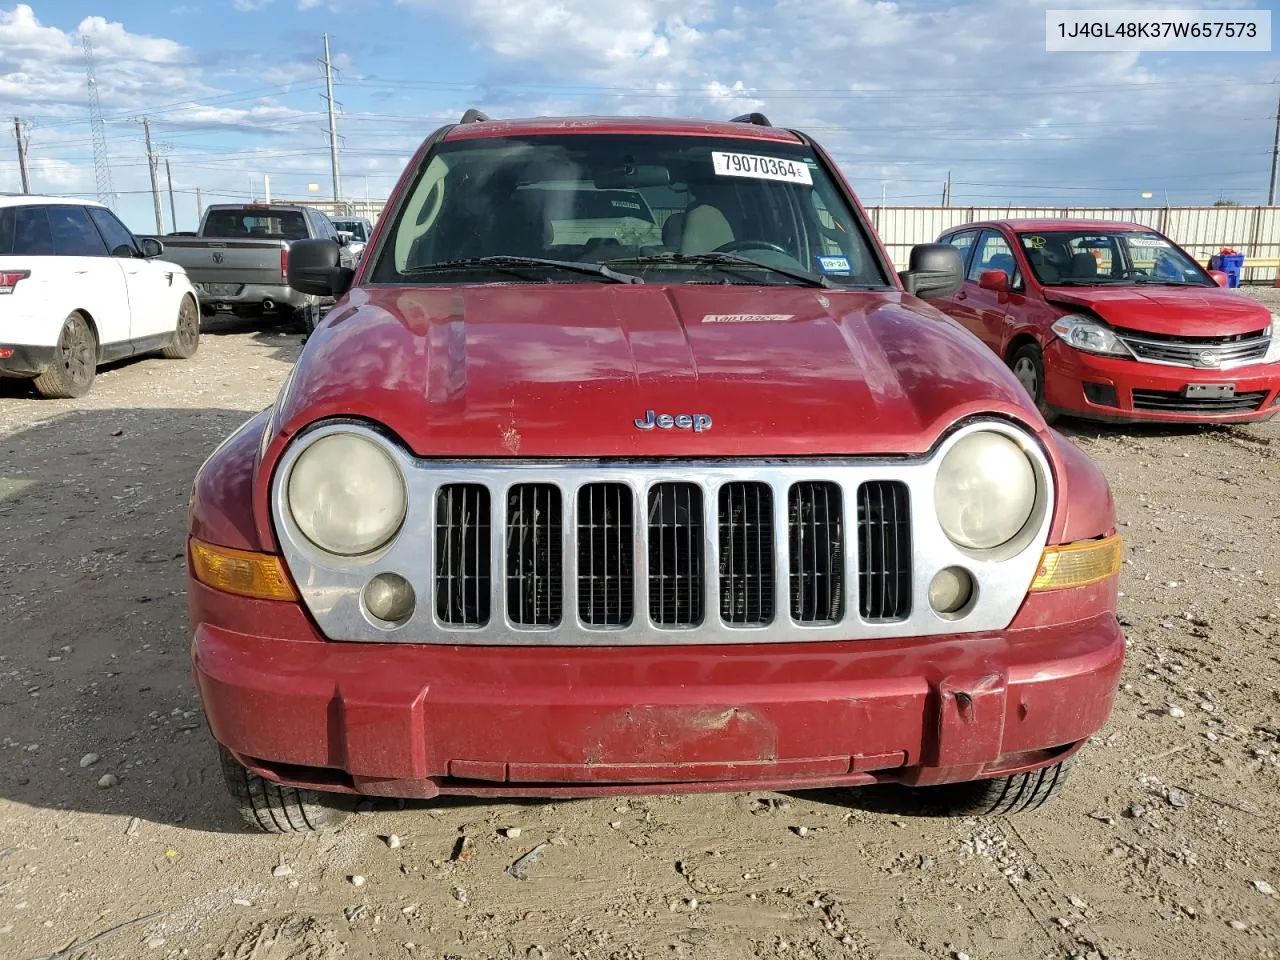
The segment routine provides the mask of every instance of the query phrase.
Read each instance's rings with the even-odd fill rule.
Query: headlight
[[[935,507],[940,525],[950,540],[960,547],[979,550],[997,547],[1011,540],[1023,529],[1035,507],[1037,492],[1036,472],[1030,459],[1012,439],[1000,433],[981,431],[965,436],[950,449],[940,465],[935,484]]]
[[[374,442],[351,433],[334,433],[315,441],[295,461],[288,480],[288,508],[295,523],[308,540],[324,551],[343,556],[355,556],[371,552],[387,543],[401,527],[406,511],[405,487],[399,469],[387,453]]]
[[[1261,362],[1267,363],[1280,362],[1280,317],[1272,313],[1271,322],[1264,333],[1271,338],[1268,349]]]
[[[1129,350],[1108,327],[1087,317],[1078,315],[1068,315],[1058,319],[1052,326],[1054,333],[1067,344],[1077,349],[1091,353],[1107,355],[1132,356]]]

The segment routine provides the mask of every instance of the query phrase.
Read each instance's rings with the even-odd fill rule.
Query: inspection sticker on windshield
[[[820,268],[824,273],[848,273],[850,270],[850,264],[848,258],[843,256],[818,256],[817,261]]]
[[[804,163],[772,157],[744,154],[720,152],[712,152],[714,171],[718,176],[733,176],[773,180],[812,185],[812,176],[810,170]]]
[[[768,322],[783,322],[792,319],[794,315],[743,314],[736,314],[724,315],[710,314],[703,317],[703,323],[745,323]]]

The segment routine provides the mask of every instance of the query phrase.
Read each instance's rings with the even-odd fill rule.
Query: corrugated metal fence
[[[1280,258],[1280,207],[1173,207],[1113,208],[987,207],[868,207],[872,221],[898,267],[905,269],[912,245],[934,241],[943,230],[975,221],[1033,217],[1116,220],[1139,223],[1157,229],[1205,263],[1225,246],[1246,255],[1244,280],[1248,282],[1272,282],[1278,274],[1275,266],[1250,266],[1250,261]]]

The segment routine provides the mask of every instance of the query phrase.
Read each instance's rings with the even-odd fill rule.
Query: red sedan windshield
[[[1038,280],[1045,286],[1142,284],[1214,286],[1214,282],[1195,260],[1168,240],[1153,232],[1081,230],[1075,231],[1056,230],[1024,232],[1018,235],[1029,263]]]

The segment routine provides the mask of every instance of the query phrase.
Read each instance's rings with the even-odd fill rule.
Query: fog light
[[[950,567],[940,571],[932,580],[929,590],[929,598],[932,609],[941,614],[952,614],[964,609],[969,603],[974,593],[974,583],[970,574],[960,567]]]
[[[394,573],[384,572],[375,576],[366,585],[363,592],[364,606],[374,618],[390,624],[398,624],[407,620],[414,611],[416,597],[413,588],[406,579]]]

